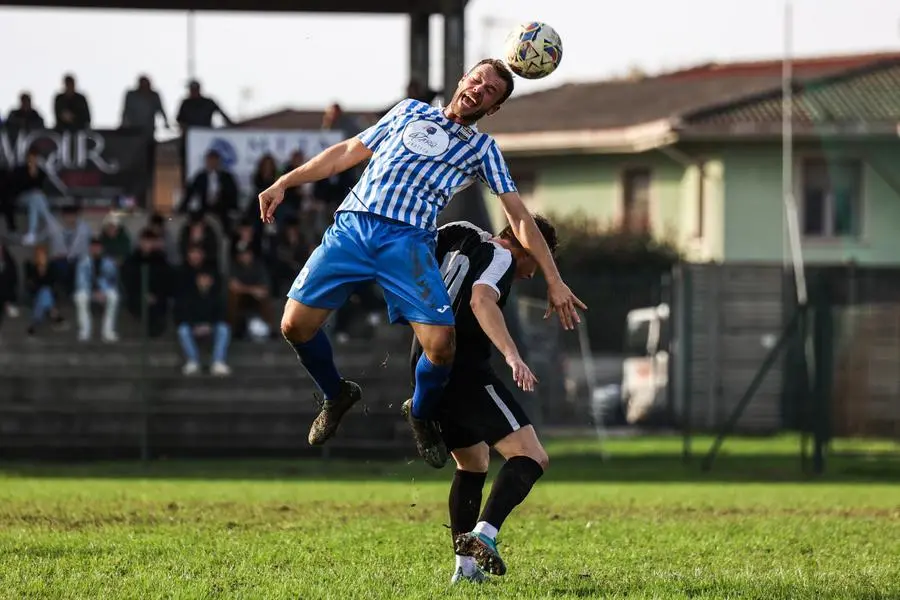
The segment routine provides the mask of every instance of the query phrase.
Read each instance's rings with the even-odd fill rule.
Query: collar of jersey
[[[463,125],[455,122],[445,117],[443,111],[445,107],[440,104],[437,105],[438,110],[437,117],[438,121],[445,129],[449,128],[450,133],[456,134],[457,133],[464,128],[467,128],[474,134],[478,133],[477,124]],[[434,120],[433,118],[428,120]]]

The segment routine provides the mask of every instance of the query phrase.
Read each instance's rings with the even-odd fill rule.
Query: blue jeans
[[[231,331],[228,324],[221,322],[213,325],[213,342],[212,363],[223,363],[225,362],[230,341]],[[193,325],[187,323],[183,323],[178,326],[177,332],[178,337],[187,361],[190,362],[199,363],[199,352],[196,343],[193,331]]]
[[[51,216],[48,200],[45,194],[39,190],[31,190],[21,194],[18,199],[18,202],[26,207],[28,216],[28,229],[27,234],[34,236],[38,234],[39,221],[42,217],[45,224],[50,220]]]
[[[42,323],[50,311],[54,309],[55,302],[52,290],[48,286],[44,286],[39,289],[35,295],[32,316],[32,322],[36,325]]]

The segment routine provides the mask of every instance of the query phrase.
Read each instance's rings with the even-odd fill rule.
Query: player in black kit
[[[438,232],[437,255],[455,314],[457,343],[453,369],[440,403],[439,422],[441,435],[457,466],[449,497],[450,518],[456,561],[452,583],[463,581],[481,582],[486,578],[483,571],[502,576],[507,570],[496,548],[497,532],[512,510],[522,502],[548,466],[548,458],[526,414],[490,365],[491,344],[502,353],[516,383],[523,390],[532,391],[537,380],[520,356],[506,326],[502,311],[514,280],[533,277],[537,263],[517,240],[509,226],[496,237],[467,222],[455,222],[441,227]],[[490,446],[506,459],[493,484],[490,495],[479,518],[482,492],[488,470]],[[535,221],[553,254],[557,246],[556,230],[546,219],[536,216]],[[412,351],[413,370],[422,348],[414,340]],[[403,406],[404,415],[409,418],[408,400]]]

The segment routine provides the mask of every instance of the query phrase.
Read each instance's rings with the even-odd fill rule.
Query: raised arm
[[[354,137],[331,146],[317,155],[307,162],[282,176],[268,189],[259,194],[260,216],[263,222],[269,223],[273,222],[274,211],[283,199],[285,190],[293,187],[327,178],[352,168],[372,156],[372,152],[359,138]]]
[[[564,328],[571,331],[580,321],[576,307],[587,309],[586,305],[578,299],[563,281],[550,251],[533,218],[517,192],[508,192],[500,195],[501,202],[509,223],[518,241],[535,259],[542,271],[548,286],[548,308],[545,314],[546,319],[552,311],[557,313]]]

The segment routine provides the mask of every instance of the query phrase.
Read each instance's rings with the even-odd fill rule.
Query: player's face
[[[522,249],[516,249],[514,252],[514,256],[516,264],[516,271],[515,275],[516,279],[531,279],[535,274],[538,266],[537,263],[530,253]]]
[[[482,117],[492,114],[501,108],[497,104],[506,90],[506,84],[497,74],[493,67],[489,65],[481,65],[471,71],[462,79],[452,100],[449,107],[455,114],[471,122],[476,121]]]

